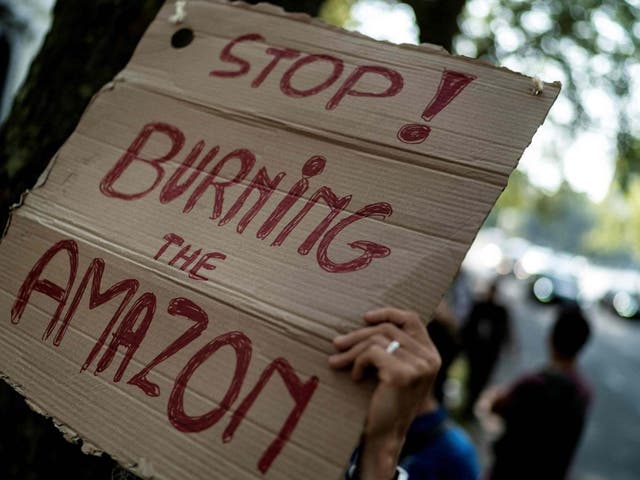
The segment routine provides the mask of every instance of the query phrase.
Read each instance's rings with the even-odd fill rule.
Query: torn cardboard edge
[[[252,10],[288,18],[295,21],[315,25],[327,30],[350,36],[405,49],[425,52],[453,58],[472,63],[481,63],[495,70],[507,72],[532,80],[531,95],[536,96],[543,94],[545,85],[561,88],[561,82],[557,81],[551,82],[542,81],[537,77],[514,71],[504,67],[495,65],[485,59],[475,59],[461,55],[451,54],[444,47],[428,43],[423,43],[416,45],[406,43],[396,44],[386,40],[378,40],[356,31],[348,30],[328,23],[322,18],[314,17],[302,12],[287,12],[283,7],[271,4],[266,1],[253,5],[241,0],[208,0],[204,2],[197,0],[189,0],[192,2],[225,4],[232,7]],[[24,200],[30,192],[44,186],[50,173],[54,166],[60,151],[68,139],[67,139],[54,155],[36,181],[33,187],[25,189],[21,194],[18,202],[12,205],[0,239],[0,244],[6,235],[11,222],[12,214],[24,204]],[[82,122],[86,112],[100,95],[106,91],[112,91],[118,83],[128,83],[126,78],[123,74],[129,68],[129,62],[112,80],[98,90],[91,98],[77,124]],[[175,27],[179,28],[189,28],[188,16],[186,21]],[[162,15],[164,7],[162,7],[150,25]],[[530,145],[530,141],[524,150]]]
[[[31,192],[40,188],[44,187],[46,183],[51,171],[54,167],[62,149],[68,140],[67,138],[49,161],[36,180],[33,186],[24,190],[21,194],[17,202],[10,206],[7,218],[0,239],[0,245],[7,234],[11,224],[13,214],[23,206],[26,198]],[[118,77],[124,69],[112,80],[108,82],[104,85],[92,96],[74,128],[74,131],[83,119],[86,113],[98,96],[104,92],[113,90],[118,82],[124,82],[125,80]]]
[[[112,82],[112,83],[108,85],[99,92],[94,98],[94,101],[100,95],[101,95],[106,92],[111,92],[115,89],[116,83]],[[239,309],[247,313],[256,314],[256,310],[250,310],[245,308],[241,308]],[[126,82],[122,80],[117,84],[125,84]],[[389,226],[393,224],[393,222],[388,222]],[[257,316],[264,318],[264,316],[258,315]],[[464,228],[463,224],[460,228]],[[309,320],[309,317],[304,318]],[[241,183],[245,184],[245,182]],[[465,222],[465,226],[467,222]]]
[[[344,53],[350,57],[350,64],[359,65],[352,60],[359,58],[356,54],[354,58],[354,48],[362,47],[367,55],[371,56],[372,61],[383,64],[391,63],[393,68],[401,72],[400,65],[410,66],[401,62],[393,62],[392,58],[388,61],[383,58],[386,54],[396,51],[400,51],[403,47],[406,50],[402,56],[404,59],[409,58],[412,54],[408,52],[418,50],[428,55],[431,55],[437,62],[438,69],[445,65],[445,70],[449,68],[448,64],[467,62],[470,69],[473,64],[475,71],[475,75],[484,72],[490,74],[490,80],[497,79],[500,81],[499,86],[504,86],[507,80],[514,84],[508,86],[509,98],[517,96],[523,99],[526,97],[531,98],[535,97],[534,90],[539,90],[534,86],[535,80],[523,74],[514,72],[502,67],[496,67],[486,62],[479,61],[475,61],[466,57],[451,55],[445,52],[439,55],[431,54],[429,50],[424,48],[407,45],[396,46],[386,42],[378,42],[362,35],[351,32],[342,32],[339,28],[324,24],[321,20],[311,19],[307,16],[307,20],[299,22],[305,25],[300,26],[295,24],[293,28],[297,34],[304,28],[306,24],[312,25],[317,28],[310,29],[310,37],[313,36],[315,42],[317,42],[317,38],[329,33],[339,32],[344,37],[351,37],[362,38],[364,41],[351,41],[351,48],[345,48]],[[190,88],[193,84],[187,83],[187,78],[172,74],[168,76],[160,75],[157,82],[153,81],[153,73],[158,66],[153,60],[151,60],[141,68],[136,68],[136,66],[140,66],[145,60],[153,59],[156,53],[161,51],[162,40],[166,34],[169,38],[173,32],[175,33],[167,22],[163,21],[167,13],[165,9],[161,15],[161,20],[154,22],[156,28],[154,32],[156,42],[153,49],[139,48],[136,54],[140,53],[140,65],[134,65],[130,73],[141,74],[140,78],[135,75],[128,75],[132,85],[141,82],[148,83],[146,87],[149,91],[153,91],[157,88],[157,92],[172,96],[179,96]],[[233,8],[252,12],[252,20],[258,21],[262,16],[268,24],[280,25],[284,19],[288,19],[290,14],[285,13],[282,9],[271,5],[261,5],[256,9],[252,6],[243,3],[230,5],[226,2],[214,1],[212,2],[193,2],[193,9],[198,15],[194,15],[193,26],[194,31],[196,31],[198,39],[210,41],[217,40],[221,42],[226,39],[230,41],[225,48],[236,44],[234,43],[242,37],[233,38],[233,34],[225,29],[214,30],[205,26],[209,24],[197,20],[201,13],[205,13],[207,7],[218,10],[221,12],[225,11],[225,20],[227,13],[230,16],[238,15],[233,13]],[[506,148],[517,147],[518,157],[531,141],[531,137],[526,138],[526,144],[524,137],[520,137],[516,144],[504,145],[504,150],[499,142],[493,142],[493,145],[497,147],[496,151],[500,150],[500,155],[492,154],[482,159],[474,157],[473,152],[478,150],[470,149],[467,143],[462,156],[447,159],[449,163],[454,164],[459,163],[469,169],[477,169],[483,172],[486,170],[492,170],[506,177],[509,174],[511,165],[507,159],[511,155]],[[241,42],[247,40],[246,48],[254,48],[251,43],[256,40],[256,51],[263,46],[267,47],[290,48],[296,49],[297,47],[291,42],[292,38],[290,35],[276,35],[277,39],[245,39]],[[389,153],[390,150],[396,150],[397,155],[402,155],[417,154],[416,146],[407,145],[405,144],[415,142],[404,142],[404,145],[397,142],[392,145],[391,138],[387,138],[378,146],[390,147],[385,153]],[[310,124],[305,122],[300,122],[297,116],[292,118],[300,125],[299,130],[304,133],[319,133],[333,139],[336,135],[333,133],[346,131],[343,127],[343,119],[339,114],[336,118],[339,120],[342,130],[321,129],[318,131],[308,128]],[[542,94],[547,97],[539,105],[550,106],[550,101],[556,96],[559,86],[557,82],[553,84],[546,84],[551,87],[543,90],[549,95]],[[274,109],[270,108],[262,112],[266,115],[259,117],[262,119],[271,119],[277,108],[285,109],[289,107],[284,101],[276,100]],[[478,88],[482,88],[482,94],[490,93],[489,97],[495,97],[494,93],[498,89],[494,89],[492,83],[485,81],[482,85],[479,79],[476,84]],[[205,96],[199,95],[190,96],[189,100],[204,105],[211,108],[212,103],[200,101],[209,97],[213,90],[206,90]],[[303,45],[301,53],[305,56],[311,56],[316,51],[319,44],[315,43],[316,50],[310,50],[311,44],[307,48]],[[416,81],[420,81],[419,73],[419,69],[413,67],[412,74],[412,81],[415,87]],[[242,108],[232,109],[233,111],[240,114],[253,115],[252,109]],[[432,158],[433,163],[441,158],[433,155],[434,151],[427,146],[425,153]],[[258,64],[258,60],[261,60],[261,56],[257,55],[255,57],[247,56],[246,58],[251,60],[252,67]],[[229,104],[222,102],[215,102],[215,108],[221,108],[226,112]],[[487,162],[487,158],[497,158],[500,157],[500,161],[495,163],[495,169],[492,162]],[[519,117],[517,121],[509,125],[520,125],[523,119]],[[542,108],[538,108],[535,115],[543,115]],[[527,101],[527,107],[530,104],[538,104],[538,100],[532,100],[531,102]],[[390,132],[386,129],[384,133],[388,137],[389,132],[396,138],[395,132]],[[216,83],[214,88],[226,88],[222,84]],[[406,95],[404,95],[403,104],[403,108],[407,109],[406,100]],[[428,68],[428,64],[421,62],[420,67]],[[239,105],[237,96],[233,96],[235,104]],[[278,122],[282,120],[282,116],[276,114]],[[377,50],[375,49],[381,43],[384,48]],[[263,83],[267,85],[273,80],[269,79]],[[372,138],[365,135],[367,141],[371,142]],[[487,97],[487,95],[482,95],[477,97],[478,99]],[[331,122],[330,118],[327,117],[322,120]],[[437,140],[434,135],[435,142],[440,142],[440,136]],[[405,88],[402,92],[406,93],[409,88]],[[181,64],[181,69],[185,68],[185,64]],[[147,75],[146,67],[148,67],[149,76]],[[435,68],[429,73],[434,74]],[[180,58],[179,53],[174,58]],[[238,77],[245,75],[244,71]],[[500,108],[505,108],[502,102]],[[511,130],[521,130],[517,127]],[[486,144],[481,147],[486,150]],[[509,73],[508,77],[502,73]],[[463,71],[465,66],[460,65]],[[261,82],[266,77],[262,77],[260,81]],[[482,139],[482,137],[470,137],[473,138],[478,138]],[[344,38],[348,42],[350,38]],[[234,73],[230,71],[222,73]],[[445,134],[439,133],[441,137]],[[440,128],[440,125],[433,128]],[[245,54],[241,54],[242,59]],[[398,96],[399,101],[402,96]],[[442,146],[443,142],[438,145]],[[376,50],[379,54],[375,54]],[[407,77],[404,78],[408,82]],[[180,87],[175,89],[172,87]],[[228,5],[229,8],[224,8]]]
[[[47,414],[39,405],[24,394],[19,384],[12,382],[8,376],[0,375],[0,377],[25,398],[25,401],[33,411],[51,419],[66,440],[72,443],[82,443],[81,448],[84,453],[98,455],[102,453],[97,447],[85,442],[82,436],[54,417]],[[282,8],[267,4],[262,4],[256,7],[243,2],[233,5],[242,8],[254,8],[259,11],[264,11],[268,13],[277,12],[277,15],[308,23],[319,25],[328,30],[338,31],[344,34],[344,30],[329,25],[318,19],[314,19],[307,15],[297,15],[284,12]],[[58,158],[58,153],[55,154],[36,182],[32,189],[28,189],[21,195],[20,202],[12,207],[6,224],[1,242],[6,235],[9,228],[14,210],[17,212],[30,192],[44,186]],[[115,457],[111,457],[124,468],[148,479],[154,475],[153,465],[142,457],[137,463],[125,462]],[[409,49],[450,56],[443,48],[426,45],[414,46],[405,44],[399,47]],[[125,81],[119,73],[113,81],[108,83],[95,94],[89,104],[89,109],[97,97],[106,91],[113,89],[118,81]],[[345,32],[352,36],[369,39],[369,37],[352,32]],[[240,308],[239,309],[252,315],[256,314]],[[455,57],[470,61],[474,61],[465,57]],[[508,70],[501,67],[490,66],[502,70]],[[523,74],[518,74],[529,79]],[[227,3],[217,1],[215,3]],[[82,122],[83,115],[79,121]],[[188,26],[188,19],[185,25]]]
[[[315,17],[303,12],[288,12],[282,6],[271,4],[266,0],[254,5],[241,0],[189,0],[186,5],[187,16],[185,20],[176,26],[178,30],[182,28],[189,28],[189,20],[188,11],[190,3],[215,3],[243,9],[247,9],[287,18],[299,22],[317,26],[340,34],[388,45],[394,47],[423,52],[453,58],[470,63],[479,63],[498,71],[508,72],[531,80],[533,90],[539,82],[544,86],[561,88],[561,81],[546,82],[522,72],[518,72],[502,66],[496,65],[485,59],[475,59],[462,55],[452,54],[442,46],[429,43],[421,43],[416,45],[407,43],[396,44],[386,40],[378,40],[354,30],[350,30],[328,23],[320,17]],[[530,94],[537,96],[534,89]],[[162,9],[158,13],[159,17],[162,13]]]
[[[63,439],[72,444],[79,445],[83,454],[101,457],[105,452],[95,445],[89,442],[85,438],[56,417],[48,413],[33,400],[27,396],[20,383],[14,381],[0,370],[0,381],[3,381],[18,394],[22,397],[25,403],[31,411],[50,420],[53,425],[60,433]],[[31,188],[27,188],[21,193],[18,201],[9,207],[8,215],[0,239],[0,246],[5,239],[12,222],[13,216],[23,207],[26,199],[30,193],[45,186],[46,182],[60,155],[60,151],[69,139],[66,139],[48,163]],[[128,462],[112,454],[107,453],[110,458],[123,468],[144,479],[152,479],[155,474],[151,462],[144,458],[140,458],[138,462]],[[98,97],[104,93],[113,90],[119,82],[126,81],[119,77],[121,72],[112,81],[108,82],[93,95],[79,119],[74,131],[82,121],[88,110]]]
[[[25,403],[33,412],[50,420],[53,425],[60,433],[63,439],[72,444],[79,445],[83,454],[99,457],[103,456],[105,452],[93,444],[87,441],[79,434],[67,425],[55,417],[49,414],[43,409],[33,400],[27,397],[20,384],[12,381],[10,377],[0,371],[0,381],[3,381],[22,397]],[[151,479],[155,476],[152,464],[147,459],[142,458],[137,462],[127,462],[107,452],[106,455],[123,468],[144,479]]]

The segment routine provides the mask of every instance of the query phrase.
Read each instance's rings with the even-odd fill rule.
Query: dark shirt
[[[505,420],[505,432],[495,445],[495,461],[490,480],[515,479],[526,480],[530,479],[561,480],[565,479],[582,432],[591,398],[590,389],[577,372],[563,372],[548,368],[531,375],[526,376],[514,384],[509,393],[494,405],[493,410]]]
[[[510,334],[507,311],[504,307],[491,301],[482,301],[476,303],[473,307],[468,319],[462,329],[462,339],[466,352],[473,358],[478,357],[485,361],[490,362],[496,359],[502,346],[509,340]]]
[[[399,476],[413,480],[478,480],[480,473],[479,463],[475,449],[469,438],[462,429],[449,420],[446,411],[441,408],[436,411],[418,416],[410,426],[400,458],[399,466],[408,476]],[[352,457],[352,465],[357,464],[358,450]],[[352,477],[347,474],[346,479],[357,478],[357,475]]]

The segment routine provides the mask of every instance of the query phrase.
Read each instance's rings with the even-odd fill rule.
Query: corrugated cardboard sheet
[[[426,320],[450,282],[482,222],[506,184],[509,175],[559,92],[559,84],[546,84],[541,95],[532,94],[532,79],[462,57],[453,57],[435,47],[393,46],[274,9],[211,1],[190,1],[184,25],[169,23],[174,4],[165,6],[139,45],[128,67],[96,96],[73,135],[54,158],[47,173],[15,212],[0,248],[0,371],[38,410],[51,416],[87,451],[104,450],[141,475],[162,478],[339,478],[360,432],[366,410],[369,387],[351,383],[348,374],[329,371],[326,359],[332,337],[360,325],[363,311],[385,305],[416,309]],[[184,48],[172,48],[172,35],[182,28],[193,29],[194,41]]]

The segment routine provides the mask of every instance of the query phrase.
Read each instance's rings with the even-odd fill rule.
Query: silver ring
[[[400,343],[398,341],[394,340],[390,342],[386,349],[386,352],[390,354],[392,354],[400,347]]]

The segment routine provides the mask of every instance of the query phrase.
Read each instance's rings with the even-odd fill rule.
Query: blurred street
[[[573,465],[573,480],[638,480],[640,473],[640,384],[637,377],[640,370],[640,323],[619,318],[596,304],[586,309],[586,314],[593,328],[593,336],[580,361],[581,369],[590,382],[594,393],[594,401],[589,420]],[[501,285],[500,299],[511,313],[516,337],[516,353],[505,352],[500,362],[492,384],[505,384],[521,373],[538,367],[544,363],[546,356],[546,338],[556,307],[536,302],[529,292],[529,283],[508,277]]]

